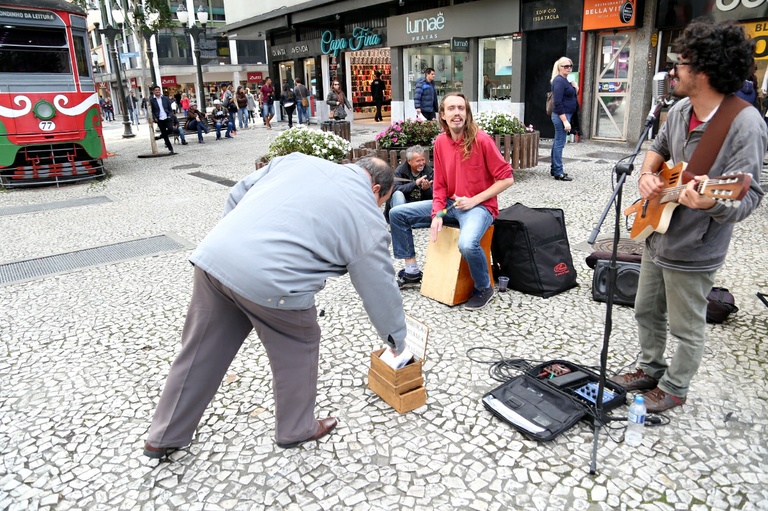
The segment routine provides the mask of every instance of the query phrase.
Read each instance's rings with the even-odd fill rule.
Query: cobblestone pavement
[[[381,347],[348,278],[333,279],[316,300],[323,311],[318,414],[339,417],[339,428],[323,440],[286,451],[275,447],[271,378],[265,353],[255,335],[246,343],[205,415],[191,446],[160,462],[141,456],[141,447],[170,364],[176,354],[191,289],[190,251],[220,219],[228,187],[190,174],[199,171],[235,181],[248,174],[277,133],[259,126],[242,132],[233,140],[197,144],[193,135],[176,157],[136,159],[150,150],[146,124],[135,139],[122,140],[119,122],[106,128],[112,176],[104,181],[0,192],[0,265],[164,235],[180,244],[174,248],[0,285],[0,510],[175,510],[357,510],[648,509],[768,509],[768,389],[766,367],[768,309],[755,297],[758,291],[768,292],[768,209],[764,206],[736,228],[731,251],[716,283],[732,290],[740,310],[724,324],[709,326],[710,342],[685,407],[668,412],[669,425],[647,429],[641,446],[633,449],[622,443],[622,422],[599,431],[595,475],[588,474],[595,430],[584,421],[549,443],[532,442],[490,415],[479,402],[483,394],[498,385],[488,374],[489,364],[468,359],[469,348],[486,347],[483,358],[563,359],[591,366],[598,364],[605,322],[605,304],[592,301],[587,240],[610,195],[612,162],[629,152],[626,146],[594,143],[569,144],[565,150],[567,171],[575,178],[570,184],[551,180],[546,163],[516,173],[516,184],[500,197],[502,208],[519,201],[529,206],[563,208],[580,286],[546,300],[514,291],[497,295],[489,307],[473,312],[436,303],[413,289],[403,291],[406,310],[432,329],[424,372],[428,405],[400,416],[366,387],[370,351]],[[615,307],[608,365],[611,373],[634,363],[638,348],[631,308]],[[371,139],[384,125],[371,123],[354,127],[354,144]],[[420,262],[424,264],[427,230],[416,233]],[[637,196],[634,176],[625,192],[624,207]],[[601,237],[611,237],[612,213],[601,230]],[[61,203],[78,199],[100,199],[89,203]],[[549,156],[546,140],[540,155]]]

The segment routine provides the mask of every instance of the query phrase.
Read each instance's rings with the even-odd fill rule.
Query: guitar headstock
[[[709,179],[700,183],[697,187],[698,192],[715,200],[724,203],[729,206],[738,206],[740,201],[747,192],[751,184],[752,175],[748,174],[729,174]]]

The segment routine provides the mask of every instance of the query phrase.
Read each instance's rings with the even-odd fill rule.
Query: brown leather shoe
[[[646,407],[648,413],[660,413],[675,407],[680,406],[686,403],[687,399],[686,397],[678,397],[667,393],[659,388],[657,387],[652,390],[644,394],[644,399]]]
[[[144,455],[150,458],[156,459],[160,459],[166,457],[176,451],[180,449],[179,447],[172,447],[160,448],[153,446],[148,442],[145,442],[143,452]]]
[[[337,425],[337,421],[334,417],[329,417],[321,420],[317,420],[318,426],[318,431],[312,436],[304,440],[290,443],[277,443],[278,447],[286,449],[296,447],[307,442],[317,440],[331,432]]]
[[[611,381],[620,385],[627,391],[646,390],[652,389],[656,387],[658,383],[658,380],[649,376],[643,372],[643,370],[638,368],[635,372],[616,375],[610,378]]]

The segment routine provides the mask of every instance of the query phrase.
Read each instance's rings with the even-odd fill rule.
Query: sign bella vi
[[[378,45],[382,42],[381,38],[378,34],[371,32],[371,28],[354,27],[352,37],[333,39],[333,32],[329,30],[323,32],[321,40],[321,50],[323,54],[328,54],[333,53],[333,57],[338,57],[340,51],[344,49],[348,49],[352,51],[356,51],[366,47]]]

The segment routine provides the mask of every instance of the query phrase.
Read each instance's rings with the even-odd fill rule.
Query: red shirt
[[[261,87],[262,102],[267,102],[268,99],[267,99],[269,95],[273,94],[273,93],[275,89],[271,86],[265,85]]]
[[[434,170],[432,219],[440,211],[446,207],[447,198],[462,197],[472,197],[486,190],[497,181],[514,177],[510,163],[505,161],[492,138],[479,129],[469,158],[464,161],[463,138],[456,142],[445,131],[437,137],[434,144]],[[498,215],[498,204],[497,197],[493,197],[480,204],[488,209],[495,219]]]
[[[704,122],[699,120],[696,116],[693,110],[694,109],[691,109],[691,113],[689,127],[689,132],[693,131],[694,129],[702,124],[704,124]]]

